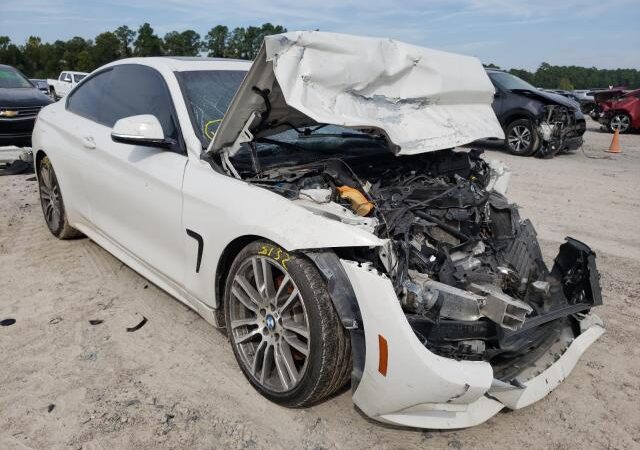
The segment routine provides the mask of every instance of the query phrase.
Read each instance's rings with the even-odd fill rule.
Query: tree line
[[[135,31],[124,24],[113,31],[108,31],[98,34],[93,40],[75,36],[67,41],[57,40],[52,43],[45,43],[37,36],[30,36],[24,44],[13,44],[8,36],[0,36],[0,63],[14,66],[32,78],[54,78],[63,70],[73,70],[89,72],[111,61],[132,56],[195,56],[205,53],[209,56],[253,60],[260,48],[264,36],[286,32],[284,26],[267,23],[260,26],[237,27],[231,30],[225,25],[216,25],[204,36],[191,29],[183,31],[171,31],[159,37],[149,23],[144,23]],[[640,71],[635,69],[602,69],[573,66],[557,66],[543,62],[535,72],[513,68],[508,71],[540,88],[561,89],[584,89],[613,86],[621,86],[632,89],[640,87]],[[486,66],[498,68],[491,63]]]
[[[16,67],[28,76],[34,78],[54,78],[63,70],[72,70],[89,72],[105,64],[118,59],[134,56],[197,56],[204,52],[209,56],[253,60],[259,50],[264,36],[282,33],[288,31],[283,26],[266,23],[260,26],[237,27],[231,30],[225,25],[214,26],[203,38],[195,30],[171,31],[161,37],[156,34],[149,23],[144,23],[135,31],[124,24],[113,31],[108,31],[98,34],[93,40],[80,37],[74,37],[66,41],[58,40],[52,43],[44,43],[40,37],[30,36],[24,44],[14,44],[8,36],[0,36],[0,64],[6,64]]]
[[[636,69],[599,69],[595,67],[565,66],[557,66],[544,62],[533,72],[512,68],[508,72],[519,77],[535,86],[540,88],[569,90],[578,89],[605,88],[610,86],[631,89],[640,88],[640,71]],[[489,64],[485,67],[500,68],[493,64]]]

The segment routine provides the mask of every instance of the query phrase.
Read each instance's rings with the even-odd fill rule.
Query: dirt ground
[[[513,171],[509,195],[536,226],[549,262],[566,235],[583,240],[597,250],[605,305],[597,310],[606,323],[607,333],[588,350],[569,378],[545,399],[523,410],[500,413],[483,425],[458,431],[426,431],[388,427],[367,419],[354,407],[348,390],[314,407],[295,410],[281,408],[260,397],[243,378],[224,336],[187,308],[129,269],[88,239],[58,242],[45,228],[32,175],[0,176],[0,319],[13,318],[17,323],[0,329],[0,449],[154,449],[158,448],[335,449],[503,448],[562,449],[584,448],[615,449],[640,448],[640,159],[640,134],[621,136],[623,154],[604,154],[612,135],[597,131],[597,125],[590,121],[584,150],[550,160],[512,157],[497,149],[487,150],[486,157],[505,160]],[[144,315],[149,321],[135,333],[125,331],[140,321]],[[89,320],[104,320],[91,326]]]

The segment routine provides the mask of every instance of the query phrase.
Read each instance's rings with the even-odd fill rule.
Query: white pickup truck
[[[49,90],[51,97],[55,100],[59,99],[67,95],[71,90],[74,87],[84,78],[89,74],[89,73],[72,71],[62,71],[57,79],[48,79],[47,82],[49,86]]]

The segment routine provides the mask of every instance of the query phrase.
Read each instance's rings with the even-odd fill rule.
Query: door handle
[[[86,136],[82,138],[82,143],[85,148],[90,149],[95,149],[96,147],[96,145],[93,137],[89,136]]]

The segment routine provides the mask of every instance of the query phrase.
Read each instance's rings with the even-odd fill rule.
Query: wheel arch
[[[252,242],[267,238],[257,235],[243,235],[236,238],[227,244],[221,254],[216,265],[214,292],[214,301],[217,317],[220,321],[219,326],[224,327],[224,300],[223,298],[226,279],[234,259],[237,254],[246,246]]]
[[[326,282],[330,298],[342,325],[350,335],[353,366],[351,376],[353,389],[357,386],[362,376],[366,355],[366,350],[363,324],[359,305],[350,281],[344,269],[336,252],[331,248],[297,250],[312,262]],[[278,247],[279,244],[265,237],[257,235],[244,235],[236,238],[226,245],[217,263],[215,279],[215,304],[216,326],[225,329],[224,293],[226,280],[235,257],[244,247],[257,240],[268,240]]]
[[[47,156],[46,152],[42,149],[38,149],[35,153],[34,158],[34,163],[36,171],[36,175],[37,173],[37,167],[38,169],[40,163],[45,156]]]
[[[532,121],[535,126],[537,120],[536,116],[530,112],[526,110],[519,109],[512,112],[504,118],[502,124],[505,129],[514,121],[524,119]]]

